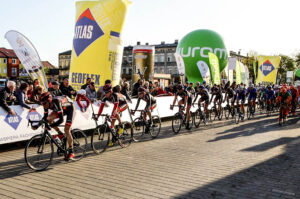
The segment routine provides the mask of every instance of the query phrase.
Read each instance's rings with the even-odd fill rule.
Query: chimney
[[[178,44],[178,39],[176,39],[175,42],[175,44]]]
[[[147,47],[149,44],[150,43],[146,43]]]
[[[161,44],[164,45],[165,43],[165,41],[162,41]]]
[[[137,45],[141,45],[141,42],[139,41],[138,40]]]

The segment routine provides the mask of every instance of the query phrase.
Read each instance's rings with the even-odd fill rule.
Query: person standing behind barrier
[[[16,115],[16,112],[8,106],[7,101],[13,101],[15,100],[15,96],[13,94],[15,90],[16,87],[16,83],[12,81],[8,81],[6,87],[1,89],[0,92],[0,106],[7,112],[12,115]]]
[[[97,99],[97,94],[95,88],[95,83],[93,82],[91,82],[89,86],[85,89],[86,91],[86,95],[89,100],[93,102],[94,101]]]
[[[63,94],[64,95],[69,96],[67,97],[72,98],[73,95],[75,97],[76,96],[76,92],[70,84],[69,86],[69,82],[68,78],[65,78],[61,84],[60,87],[60,89]]]
[[[17,99],[19,103],[22,107],[27,109],[31,109],[32,108],[25,103],[28,103],[29,101],[27,96],[27,92],[29,88],[29,87],[28,83],[22,83],[16,93]]]
[[[111,85],[111,80],[106,80],[105,83],[105,85],[101,86],[99,88],[97,92],[97,98],[101,100],[104,98],[105,94],[104,90],[103,89],[106,84],[107,85]]]
[[[59,88],[59,83],[57,81],[53,81],[55,82],[52,82],[52,87],[47,90],[51,93],[51,95],[54,97],[59,96],[63,96],[63,94]]]
[[[40,104],[40,102],[39,98],[43,91],[43,88],[40,86],[36,86],[36,87],[33,92],[31,96],[30,101],[34,102],[35,103]]]
[[[86,112],[86,111],[90,104],[90,100],[87,98],[86,94],[86,90],[82,89],[81,90],[77,92],[76,101],[82,112]],[[81,101],[86,101],[86,106],[83,105]]]
[[[129,101],[131,103],[132,103],[129,93],[129,83],[128,82],[124,82],[124,83],[121,90],[121,94],[125,96],[128,102]]]
[[[29,84],[27,94],[28,99],[30,99],[32,94],[33,94],[33,84],[34,83],[30,82],[29,81],[28,86]]]
[[[83,85],[82,84],[81,89],[83,89],[85,90],[91,83],[91,78],[87,78],[86,82],[87,83]]]
[[[139,79],[138,82],[135,83],[133,87],[132,97],[133,96],[137,96],[138,94],[138,90],[141,86],[142,88],[143,82],[143,80],[141,79]]]

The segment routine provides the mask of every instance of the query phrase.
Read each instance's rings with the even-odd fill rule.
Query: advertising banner
[[[5,37],[8,41],[16,54],[19,60],[20,60],[26,71],[28,73],[32,80],[37,79],[39,80],[41,85],[46,89],[48,89],[48,84],[47,80],[41,60],[38,53],[32,43],[22,34],[16,31],[13,30],[6,32]]]
[[[236,60],[236,84],[238,84],[242,83],[241,71],[240,62]]]
[[[280,63],[281,57],[279,56],[259,56],[257,57],[258,61],[258,71],[257,82],[266,83],[264,84],[270,83],[275,84],[276,82],[277,71]]]
[[[153,75],[154,69],[154,62],[155,50],[154,46],[145,46],[139,45],[141,46],[135,46],[133,49],[133,66],[132,81],[137,83],[138,79],[143,78],[147,81],[152,81],[154,77],[154,73]]]
[[[220,85],[221,83],[221,78],[219,66],[219,61],[217,56],[213,53],[208,53],[209,57],[210,68],[213,70],[211,70],[212,76],[212,80],[213,84],[215,84]]]
[[[120,77],[122,59],[123,47],[122,41],[120,37],[125,20],[127,11],[130,1],[126,0],[101,0],[97,1],[80,1],[76,2],[76,17],[72,52],[70,72],[69,78],[70,83],[75,89],[79,90],[82,84],[86,83],[86,78],[91,78],[97,88],[104,84],[105,80],[110,79],[112,82],[113,86],[119,83]]]

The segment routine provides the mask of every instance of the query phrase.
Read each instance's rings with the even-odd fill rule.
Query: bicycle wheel
[[[31,138],[27,143],[26,145],[24,154],[26,163],[28,166],[30,168],[37,171],[45,170],[51,163],[53,156],[54,151],[53,146],[53,144],[48,136],[40,134],[41,135],[36,135]]]
[[[143,137],[145,133],[145,125],[144,120],[140,118],[136,118],[133,123],[134,125],[134,133],[133,140],[136,142],[140,141]]]
[[[110,139],[110,132],[107,132],[107,125],[103,125],[101,126],[97,126],[99,127],[95,128],[93,133],[91,137],[91,146],[94,152],[97,154],[103,153],[106,149],[109,143]]]
[[[193,117],[195,127],[198,128],[200,125],[202,117],[201,119],[202,116],[203,118],[201,111],[199,110],[197,110],[194,115],[194,119]]]
[[[230,107],[227,106],[224,113],[226,119],[228,120],[230,115]]]
[[[129,146],[133,140],[133,127],[131,123],[129,122],[124,122],[122,123],[123,125],[123,133],[119,135],[118,141],[120,146],[123,148],[125,148]]]
[[[239,124],[240,118],[240,112],[238,111],[236,111],[234,116],[235,120],[235,123],[238,124]]]
[[[182,117],[179,113],[177,113],[173,116],[172,121],[172,129],[175,134],[178,134],[181,129],[181,127],[183,122]]]
[[[159,117],[160,116],[152,116],[152,120],[153,124],[151,128],[150,126],[150,134],[153,139],[157,137],[159,135],[161,127],[161,121]]]
[[[77,161],[83,158],[85,155],[87,148],[87,138],[84,132],[79,129],[75,129],[71,131],[71,132],[73,139],[73,149],[75,154],[75,158],[72,159],[75,161]]]
[[[251,115],[252,109],[250,105],[248,105],[247,108],[247,117],[249,121],[251,119]]]

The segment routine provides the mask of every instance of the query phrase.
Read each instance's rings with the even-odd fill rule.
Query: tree
[[[288,56],[284,55],[280,55],[281,59],[280,64],[278,70],[278,75],[282,75],[281,76],[279,83],[285,83],[286,81],[286,75],[287,71],[294,71],[296,68],[295,60],[292,58]]]
[[[300,52],[296,54],[295,59],[296,65],[299,70],[300,66]]]

